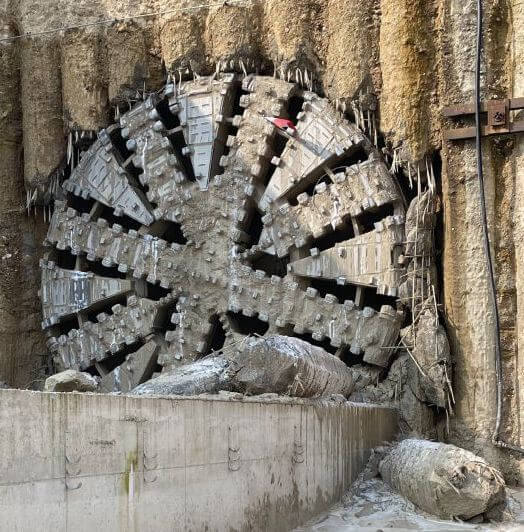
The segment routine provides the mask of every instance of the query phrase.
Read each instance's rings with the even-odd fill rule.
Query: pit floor
[[[326,513],[316,517],[305,525],[294,530],[296,532],[397,532],[414,530],[428,532],[441,532],[466,530],[511,532],[524,531],[524,488],[508,489],[510,496],[510,508],[516,520],[498,525],[464,523],[440,520],[416,509],[411,503],[392,491],[379,478],[363,481],[357,481],[357,485],[348,493],[342,502],[334,506]]]

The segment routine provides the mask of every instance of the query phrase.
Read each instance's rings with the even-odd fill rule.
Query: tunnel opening
[[[143,173],[142,169],[137,167],[133,164],[132,159],[134,157],[135,153],[127,148],[127,142],[122,135],[122,129],[119,127],[115,127],[109,130],[108,130],[111,143],[117,156],[116,158],[118,162],[128,173],[128,178],[133,178],[130,180],[132,184],[140,188],[139,176]]]
[[[181,224],[172,221],[164,220],[158,220],[148,228],[148,233],[159,238],[164,240],[170,244],[176,244],[183,245],[187,244],[187,239],[183,233]]]
[[[176,325],[172,321],[172,317],[177,311],[176,307],[178,300],[174,300],[166,304],[161,306],[158,310],[154,320],[154,330],[158,333],[162,335],[169,331],[173,331],[176,329]]]
[[[96,208],[96,212],[92,219],[95,221],[98,219],[105,219],[108,223],[111,226],[115,224],[123,227],[129,230],[134,230],[138,231],[142,227],[141,223],[128,216],[124,214],[117,216],[114,213],[114,209],[106,205],[99,203]]]
[[[81,315],[83,319],[87,320],[93,323],[98,323],[97,316],[102,313],[106,314],[110,316],[114,314],[112,307],[118,304],[124,307],[128,306],[127,305],[127,294],[121,294],[108,298],[103,301],[95,303],[86,309],[81,311]]]
[[[317,192],[316,190],[317,186],[323,183],[329,186],[333,183],[332,178],[327,174],[325,174],[312,183],[301,192],[306,194],[312,198],[312,202],[314,202],[314,196]],[[288,203],[293,206],[299,205],[297,197],[300,194],[294,194],[287,198]]]
[[[263,230],[264,226],[262,219],[263,215],[254,204],[254,203],[250,201],[248,209],[248,220],[247,224],[245,228],[245,232],[249,235],[249,241],[247,244],[248,248],[258,243]]]
[[[161,287],[159,284],[146,282],[146,295],[147,299],[150,299],[155,301],[159,301],[167,296],[171,293],[171,289]]]
[[[263,252],[259,252],[248,260],[249,263],[254,270],[263,270],[267,275],[272,276],[274,275],[282,278],[287,275],[287,266],[290,262],[289,256],[280,258],[274,255]]]
[[[332,172],[344,171],[345,169],[353,166],[358,165],[368,160],[369,156],[367,152],[364,148],[362,144],[356,144],[353,148],[349,150],[340,158],[334,160],[328,167]]]
[[[269,324],[261,320],[255,316],[246,316],[240,312],[227,311],[226,315],[229,321],[230,326],[233,331],[247,336],[250,335],[258,335],[263,336],[269,328]]]
[[[69,193],[66,193],[67,203],[68,206],[76,210],[80,214],[90,214],[96,202],[93,198],[89,197],[85,199],[80,196],[67,192]]]
[[[75,330],[80,328],[79,320],[76,314],[61,317],[59,322],[52,327],[53,335],[57,337],[63,335],[67,335],[71,330]]]
[[[331,345],[329,339],[318,340],[314,339],[311,333],[306,332],[302,333],[295,333],[291,327],[284,332],[280,333],[284,335],[302,340],[310,344],[323,349],[333,355],[335,355],[337,351],[337,348]]]
[[[345,301],[355,301],[357,296],[357,286],[352,284],[338,284],[336,280],[308,278],[309,286],[317,290],[320,296],[324,297],[328,294],[334,295],[341,304]]]
[[[363,295],[362,299],[365,306],[373,308],[378,313],[383,305],[389,305],[395,309],[397,305],[397,298],[393,296],[390,296],[377,293],[377,287],[362,286],[363,291]]]
[[[389,203],[364,211],[355,218],[355,220],[359,226],[359,230],[361,234],[375,230],[375,224],[382,221],[389,216],[393,216],[395,212],[394,205]]]
[[[109,373],[119,366],[123,364],[126,360],[129,355],[137,351],[144,346],[144,340],[139,340],[124,347],[117,353],[101,361],[96,361],[96,368],[101,376]]]
[[[54,248],[49,254],[49,260],[53,261],[60,268],[67,270],[76,270],[77,257],[71,254],[71,252],[66,250],[61,250]]]
[[[234,89],[233,100],[233,104],[231,112],[231,116],[228,120],[226,130],[225,138],[227,139],[230,137],[236,137],[238,133],[239,126],[233,124],[233,119],[236,115],[242,117],[246,109],[240,105],[240,101],[242,96],[246,96],[250,94],[248,91],[243,90],[240,85],[236,85]],[[226,144],[223,148],[222,154],[225,156],[229,155],[233,146],[229,146]]]
[[[102,264],[103,263],[99,260],[94,261],[88,261],[89,271],[99,276],[120,279],[127,279],[127,274],[119,271],[116,265],[108,267]]]
[[[364,351],[358,354],[353,354],[350,350],[350,346],[344,344],[337,352],[337,357],[349,367],[358,365],[365,364],[363,360],[364,355]]]
[[[208,336],[206,349],[202,356],[204,356],[221,351],[224,346],[226,339],[226,333],[222,323],[218,314],[214,314],[209,321],[211,325],[209,336]]]
[[[345,221],[342,225],[337,226],[335,230],[330,231],[314,240],[309,243],[309,248],[317,248],[320,252],[334,247],[338,244],[346,241],[355,237],[353,226],[349,221]]]
[[[287,117],[295,124],[297,124],[297,117],[302,108],[305,99],[300,95],[293,95],[288,101],[286,110],[283,114],[283,117]],[[280,158],[287,144],[289,139],[276,131],[273,140],[272,148],[274,157]],[[264,186],[267,186],[276,170],[276,166],[274,164],[270,164],[263,181]]]
[[[156,105],[156,109],[160,117],[161,121],[169,132],[167,136],[174,151],[176,157],[182,168],[187,179],[194,182],[196,179],[190,156],[183,153],[184,149],[188,147],[181,127],[179,118],[177,114],[172,112],[170,108],[169,100],[165,98]]]

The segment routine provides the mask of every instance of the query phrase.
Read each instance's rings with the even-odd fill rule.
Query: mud
[[[379,465],[379,473],[383,480],[418,507],[440,518],[469,520],[476,516],[489,513],[496,507],[503,505],[506,498],[504,482],[499,471],[491,467],[486,461],[470,452],[452,445],[416,439],[406,439],[395,445],[386,454]]]
[[[379,478],[367,479],[359,477],[341,503],[333,507],[323,515],[317,517],[293,532],[364,532],[382,530],[401,532],[408,530],[417,530],[427,532],[447,532],[469,530],[492,532],[519,532],[524,526],[524,490],[510,490],[509,499],[509,516],[511,520],[505,523],[487,523],[481,524],[460,522],[438,519],[418,509],[411,503],[396,493]]]
[[[142,384],[129,393],[136,395],[196,395],[204,393],[210,394],[230,391],[244,395],[278,394],[284,396],[311,398],[338,396],[343,402],[353,389],[353,379],[351,370],[342,362],[324,350],[301,340],[279,335],[262,338],[247,337],[237,351],[203,359],[162,374],[158,377]]]

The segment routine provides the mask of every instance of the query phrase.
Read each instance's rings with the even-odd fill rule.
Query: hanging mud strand
[[[73,173],[83,154],[93,143],[97,135],[93,130],[71,130],[67,133],[66,152],[63,159],[59,165],[48,177],[42,189],[31,189],[26,192],[26,208],[28,215],[31,213],[31,207],[33,207],[33,215],[36,215],[36,205],[42,206],[42,214],[44,222],[49,222],[52,214],[52,206],[56,198],[62,195],[61,185],[65,178]]]
[[[418,255],[418,233],[420,218],[420,212],[419,210],[421,193],[420,178],[420,170],[417,171],[417,193],[416,216],[414,251],[414,261],[413,263],[415,270],[421,269],[422,279],[424,276],[424,260],[419,266]],[[415,345],[416,343],[416,335],[414,319],[416,306],[416,301],[415,297],[416,293],[416,275],[414,275],[412,283],[412,332]],[[421,296],[423,299],[423,292]]]
[[[433,163],[431,159],[426,155],[425,161],[426,165],[427,183],[428,189],[432,197],[433,195],[434,197],[436,187],[435,180],[433,165]]]
[[[274,64],[273,69],[273,77],[291,83],[296,83],[301,88],[308,91],[314,91],[314,84],[312,72],[308,71],[308,69],[299,67],[292,68],[288,68],[285,62],[281,62],[280,65]]]
[[[378,148],[378,133],[376,121],[376,114],[374,110],[372,113],[372,120],[373,136],[373,140],[374,146]]]
[[[404,162],[401,158],[400,154],[401,146],[396,146],[398,147],[393,148],[392,160],[390,169],[391,173],[396,174],[397,174],[402,167],[402,165]]]

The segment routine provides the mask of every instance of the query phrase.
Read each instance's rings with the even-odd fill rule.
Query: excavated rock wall
[[[37,295],[40,285],[38,276],[39,244],[46,232],[45,226],[35,218],[26,216],[25,203],[22,134],[21,92],[20,79],[22,52],[17,45],[0,45],[0,72],[2,72],[0,84],[0,346],[0,379],[11,385],[31,387],[39,377],[40,357],[46,353],[45,341],[40,327],[41,311]],[[0,11],[0,38],[16,34],[16,20],[12,17]]]
[[[514,465],[488,444],[496,415],[492,324],[482,246],[473,141],[441,145],[442,106],[472,101],[475,24],[474,0],[435,0],[430,2],[399,0],[270,0],[250,2],[248,6],[228,5],[94,27],[0,45],[2,76],[0,80],[0,156],[2,235],[8,237],[10,260],[1,260],[0,306],[1,378],[21,387],[31,381],[35,357],[42,349],[43,335],[37,332],[37,262],[44,223],[24,216],[22,177],[27,191],[43,188],[47,176],[59,166],[66,149],[68,127],[93,131],[108,124],[111,104],[131,98],[137,89],[159,88],[164,78],[163,63],[169,70],[187,66],[202,74],[214,71],[216,63],[242,59],[247,68],[257,67],[270,74],[274,68],[306,68],[314,75],[315,87],[333,99],[351,100],[361,92],[376,94],[380,130],[402,158],[413,165],[441,150],[444,223],[443,298],[447,329],[452,346],[457,414],[452,420],[452,440],[482,454],[495,463]],[[486,183],[492,232],[502,317],[505,385],[504,438],[524,445],[523,414],[524,285],[523,258],[524,214],[519,199],[524,191],[524,138],[485,140]],[[6,4],[2,10],[3,32],[32,32],[74,24],[201,4],[201,1],[150,0],[124,1],[21,0]],[[524,96],[523,37],[524,8],[519,0],[494,0],[486,3],[487,97]]]

